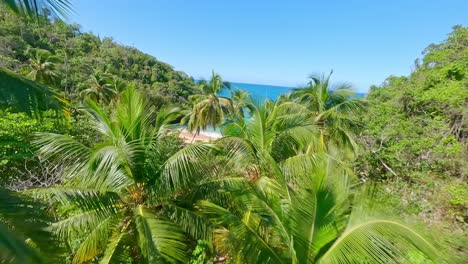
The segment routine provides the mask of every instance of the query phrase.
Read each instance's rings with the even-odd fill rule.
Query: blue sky
[[[421,52],[427,45],[444,40],[454,24],[468,25],[468,0],[398,0],[386,1],[364,0],[355,1],[351,0],[332,1],[219,0],[76,0],[74,4],[76,14],[70,20],[82,25],[84,31],[90,31],[101,36],[111,36],[119,43],[135,47],[197,78],[207,78],[213,69],[229,81],[288,86],[295,86],[305,83],[309,74],[334,71],[333,81],[338,82],[346,81],[353,84],[359,92],[366,91],[371,84],[379,84],[390,75],[409,75],[415,59],[421,56]]]

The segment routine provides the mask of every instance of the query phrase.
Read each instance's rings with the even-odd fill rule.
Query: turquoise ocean
[[[231,91],[237,89],[241,89],[247,91],[251,96],[253,100],[261,102],[266,99],[274,100],[280,95],[289,93],[294,87],[289,87],[269,85],[257,84],[243,83],[231,82],[231,90],[224,89],[219,95],[229,97]],[[360,98],[366,95],[363,93],[356,93],[356,97]]]
[[[247,91],[251,95],[252,99],[258,101],[262,101],[265,99],[269,99],[274,100],[281,94],[286,94],[294,88],[288,87],[277,86],[269,85],[254,84],[246,83],[241,83],[231,82],[231,91],[234,91],[236,89],[241,89]],[[219,95],[229,97],[230,91],[225,89]]]

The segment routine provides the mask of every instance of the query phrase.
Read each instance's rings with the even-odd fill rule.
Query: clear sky
[[[468,0],[397,0],[379,1],[374,0],[308,1],[286,0],[282,1],[268,0],[75,0],[74,5],[76,14],[70,20],[82,25],[84,31],[90,31],[103,37],[108,35],[121,44],[133,46],[197,78],[207,78],[213,69],[229,81],[288,86],[294,86],[305,83],[309,74],[334,70],[334,82],[346,81],[352,83],[358,91],[366,91],[371,84],[380,84],[390,75],[406,75],[410,73],[414,61],[427,45],[444,40],[454,24],[468,26]]]

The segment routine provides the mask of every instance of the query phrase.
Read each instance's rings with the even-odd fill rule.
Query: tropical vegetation
[[[468,28],[456,25],[446,40],[439,44],[429,45],[423,52],[424,56],[422,60],[415,60],[415,69],[410,76],[391,76],[380,86],[372,86],[367,97],[368,109],[363,121],[367,125],[358,138],[362,150],[356,168],[361,177],[378,181],[380,201],[393,208],[392,213],[409,216],[416,215],[438,235],[447,252],[451,252],[453,261],[462,262],[468,258],[466,229],[468,220],[467,155],[468,63]]]
[[[462,263],[466,257],[467,190],[466,186],[466,111],[468,79],[468,29],[457,25],[444,43],[429,46],[422,61],[417,61],[414,72],[409,77],[390,77],[380,86],[373,86],[366,98],[357,98],[350,84],[332,84],[331,75],[312,75],[308,84],[274,100],[253,98],[244,90],[234,88],[213,70],[210,81],[198,81],[147,54],[80,30],[77,26],[50,17],[63,16],[69,9],[69,1],[3,1],[10,9],[0,6],[0,214],[0,262],[13,263]],[[182,125],[195,134],[207,129],[217,129],[223,137],[207,142],[185,143],[178,137]],[[228,89],[229,97],[219,94]]]
[[[233,112],[233,107],[232,100],[229,98],[217,95],[224,89],[230,89],[232,85],[228,82],[224,82],[219,74],[216,74],[213,70],[212,76],[209,82],[203,80],[198,83],[195,94],[190,96],[189,98],[193,105],[193,107],[187,115],[186,119],[188,119],[188,130],[198,133],[202,130],[206,130],[209,126],[213,128],[217,128],[225,122],[225,114]]]

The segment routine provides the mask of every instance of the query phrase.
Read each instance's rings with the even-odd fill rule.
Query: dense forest
[[[409,76],[390,76],[381,86],[373,86],[365,98],[356,98],[351,85],[332,83],[332,74],[312,75],[307,86],[297,88],[273,101],[257,102],[244,90],[232,90],[228,98],[218,94],[232,86],[214,71],[210,80],[199,81],[136,49],[81,31],[80,27],[55,19],[48,10],[33,18],[22,16],[0,4],[0,262],[12,263],[463,263],[468,257],[466,228],[468,223],[467,150],[468,28],[456,25],[443,43],[428,45]],[[222,137],[208,142],[184,142],[179,136],[181,126],[196,134],[209,127],[221,129]]]
[[[53,113],[46,113],[42,122],[38,122],[21,113],[5,112],[1,116],[2,155],[0,171],[4,182],[10,179],[16,179],[37,166],[36,159],[27,143],[32,131],[71,133],[91,142],[90,128],[76,110],[82,106],[82,99],[91,98],[99,103],[107,104],[130,84],[137,87],[152,106],[158,108],[167,103],[183,104],[188,102],[188,96],[194,92],[194,81],[184,73],[175,71],[171,66],[133,48],[120,45],[108,38],[101,39],[93,34],[81,32],[78,25],[69,25],[61,21],[50,22],[48,18],[41,17],[39,21],[24,19],[3,8],[0,14],[0,69],[14,71],[43,85],[71,103],[71,127],[55,126]],[[4,110],[12,107],[5,87],[0,93],[0,104]],[[3,75],[1,82],[8,82]]]
[[[453,249],[452,257],[459,256],[458,261],[466,260],[468,256],[466,228],[468,223],[468,192],[467,181],[468,165],[466,161],[468,156],[467,134],[468,130],[468,28],[456,25],[443,43],[429,45],[423,52],[424,57],[415,61],[414,70],[410,76],[391,76],[380,86],[372,86],[367,96],[368,114],[364,116],[366,127],[358,137],[362,145],[360,157],[356,160],[359,176],[378,181],[382,190],[381,201],[393,209],[395,213],[416,216],[428,226],[444,245]]]

